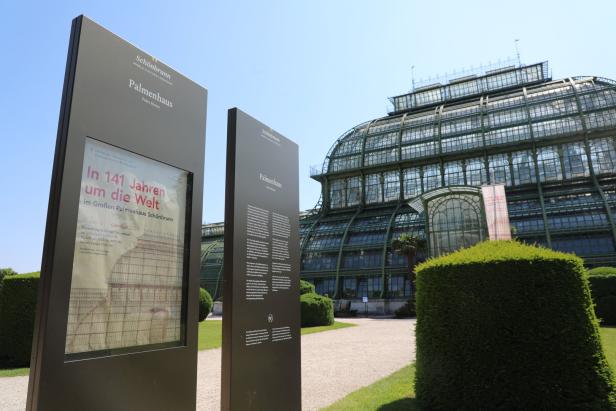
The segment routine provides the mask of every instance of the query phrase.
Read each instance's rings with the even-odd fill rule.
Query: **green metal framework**
[[[430,235],[430,220],[425,212],[430,206],[426,201],[445,187],[465,186],[469,189],[489,183],[505,183],[510,218],[515,236],[522,240],[581,255],[589,266],[604,264],[616,266],[616,81],[590,76],[551,81],[546,62],[529,66],[513,67],[487,73],[483,76],[450,81],[448,85],[433,85],[391,99],[394,108],[388,116],[360,124],[342,135],[330,149],[322,165],[311,169],[311,177],[323,184],[321,205],[300,219],[302,277],[315,283],[319,292],[340,298],[360,298],[364,294],[374,298],[403,298],[408,289],[405,260],[390,251],[391,241],[404,232],[426,238]],[[214,281],[212,271],[206,277]]]
[[[206,289],[215,299],[222,297],[222,283],[224,240],[224,224],[213,224],[202,227],[201,257],[200,286]]]

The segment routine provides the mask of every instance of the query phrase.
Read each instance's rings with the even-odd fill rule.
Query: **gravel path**
[[[302,410],[317,410],[342,398],[353,391],[370,384],[402,368],[415,359],[414,320],[376,319],[345,319],[341,321],[352,322],[359,326],[307,335],[302,338]]]
[[[317,410],[332,403],[358,389],[384,377],[409,364],[415,358],[414,337],[415,320],[371,319],[345,319],[341,321],[354,323],[359,326],[306,335],[302,337],[302,394],[303,410]],[[207,411],[219,410],[220,399],[221,357],[221,349],[199,351],[198,383],[197,390],[197,409]],[[24,410],[28,377],[0,378],[0,410]]]

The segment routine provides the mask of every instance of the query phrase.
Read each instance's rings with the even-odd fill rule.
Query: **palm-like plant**
[[[411,287],[411,296],[414,292],[415,288],[415,280],[414,267],[416,263],[416,259],[417,253],[425,248],[425,240],[405,233],[402,233],[400,237],[392,240],[391,247],[393,252],[405,256],[407,264],[408,276]]]

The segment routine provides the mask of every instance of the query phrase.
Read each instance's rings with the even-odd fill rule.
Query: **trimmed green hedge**
[[[209,293],[204,289],[200,287],[199,294],[199,322],[203,321],[208,316],[212,309],[213,304],[213,300]]]
[[[602,351],[597,321],[594,313],[585,270],[580,257],[510,241],[490,241],[417,265],[416,391],[419,404],[430,410],[518,409],[523,410],[614,410],[616,406],[616,384]]]
[[[589,271],[589,280],[592,298],[595,304],[595,312],[597,316],[602,322],[603,325],[616,325],[616,268],[608,267],[599,267]]]
[[[398,318],[405,318],[416,317],[416,303],[415,298],[411,298],[401,307],[396,310],[395,313],[395,317]]]
[[[13,270],[13,269],[9,267],[7,268],[1,268],[0,271],[0,280],[1,282],[3,278],[8,276],[17,275],[18,273]]]
[[[33,334],[36,304],[37,304],[37,291],[39,280],[39,273],[33,273],[7,276],[3,280],[3,284],[0,294],[0,362],[11,367],[25,366],[29,365]]]
[[[0,271],[0,292],[1,290],[3,281],[3,277],[4,278],[8,276],[17,275],[18,273],[13,270],[13,269],[9,267],[10,268],[1,268]]]
[[[316,293],[315,286],[311,283],[307,281],[303,280],[300,280],[300,295],[311,293]]]
[[[614,267],[597,267],[590,270],[589,271],[589,275],[593,277],[600,276],[607,276],[616,275],[616,268]]]
[[[300,295],[301,313],[301,326],[304,327],[330,325],[334,323],[334,313],[333,302],[330,298],[319,295],[315,293],[308,293]]]

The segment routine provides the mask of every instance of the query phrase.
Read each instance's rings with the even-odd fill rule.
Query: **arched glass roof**
[[[385,167],[399,163],[425,162],[425,158],[454,156],[462,152],[477,151],[527,140],[539,141],[582,131],[584,121],[588,130],[613,127],[616,110],[616,85],[614,81],[595,77],[577,77],[556,81],[550,81],[487,94],[472,95],[468,98],[434,106],[410,110],[403,113],[391,115],[361,124],[344,133],[332,146],[321,168],[312,170],[312,177],[318,180],[325,175],[346,174],[359,174],[359,170]]]

